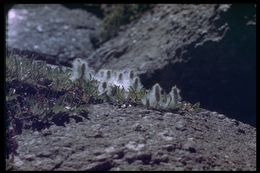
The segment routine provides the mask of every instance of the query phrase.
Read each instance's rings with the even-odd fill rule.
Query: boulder
[[[94,50],[94,47],[91,40],[92,35],[99,31],[101,20],[94,15],[84,10],[76,9],[70,9],[58,4],[20,4],[12,6],[8,13],[7,28],[7,46],[13,48],[51,55],[63,62],[73,59],[77,57],[84,58],[88,57]]]

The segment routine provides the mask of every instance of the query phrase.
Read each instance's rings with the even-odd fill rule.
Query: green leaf
[[[56,114],[63,112],[67,112],[67,110],[66,110],[64,105],[56,105],[58,104],[54,105],[52,108],[52,111]]]
[[[9,102],[10,102],[14,100],[16,100],[17,96],[18,95],[10,95],[12,96],[7,95],[6,97],[6,101]]]

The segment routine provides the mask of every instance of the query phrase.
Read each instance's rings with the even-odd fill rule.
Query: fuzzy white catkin
[[[176,86],[172,87],[171,91],[167,94],[164,92],[162,95],[162,90],[161,86],[157,83],[154,85],[153,85],[152,89],[148,91],[148,92],[141,100],[142,104],[148,107],[163,109],[174,109],[179,102],[181,101],[180,92],[180,91]]]
[[[139,77],[138,76],[134,77],[134,78],[132,82],[132,85],[135,90],[140,91],[143,87],[141,83],[141,81]]]
[[[106,70],[105,69],[101,69],[101,71],[100,69],[96,75],[95,74],[95,79],[101,82],[104,81],[105,81],[106,77]]]
[[[106,80],[110,80],[111,78],[111,72],[112,74],[111,70],[107,70],[106,73]]]
[[[85,69],[84,78],[87,80],[94,79],[100,82],[100,83],[105,82],[107,82],[107,85],[110,86],[116,85],[120,87],[120,88],[124,88],[126,90],[131,86],[133,79],[129,78],[131,77],[129,76],[134,77],[134,72],[129,70],[124,71],[115,71],[107,69],[102,69],[97,73],[95,73],[93,69],[89,67],[87,61],[84,60],[79,58],[75,58],[72,64],[73,67],[72,70],[70,77],[71,80],[73,81],[81,77],[81,73],[83,65],[85,66],[84,69]],[[141,88],[140,84],[138,84],[138,88]]]
[[[173,86],[169,94],[169,95],[171,99],[169,106],[169,108],[174,109],[176,106],[181,100],[180,91],[176,86],[177,85]]]
[[[169,105],[171,100],[169,95],[168,95],[164,93],[162,96],[162,100],[161,98],[159,105],[160,105],[160,108],[165,109],[167,109]]]
[[[141,100],[142,104],[147,107],[151,107],[150,106],[149,100],[146,94]]]
[[[76,80],[79,76],[78,69],[81,64],[79,59],[74,59],[74,61],[72,63],[72,73],[70,77],[70,78],[72,81]]]
[[[160,102],[161,94],[161,88],[159,84],[157,82],[148,93],[147,96],[148,99],[151,107],[156,108],[157,108],[158,104],[159,100]]]
[[[133,70],[118,71],[106,69],[102,69],[95,73],[94,70],[89,67],[87,61],[77,58],[72,63],[73,67],[70,78],[73,81],[79,78],[84,70],[85,80],[94,79],[98,81],[98,90],[100,94],[106,93],[111,96],[112,92],[112,87],[116,85],[117,86],[125,91],[125,97],[127,97],[129,91],[127,90],[131,87],[135,89],[136,91],[140,91],[144,88],[139,77],[135,74]],[[163,109],[174,109],[181,100],[180,91],[177,86],[173,86],[170,92],[166,95],[165,91],[162,95],[162,89],[160,85],[156,83],[141,100],[141,102],[144,106]]]
[[[84,60],[79,58],[76,58],[72,63],[72,73],[70,77],[71,80],[73,81],[79,78],[80,77],[80,73],[83,63],[85,67],[85,73],[84,75],[85,79],[90,79],[90,76],[94,76],[94,70],[89,67],[87,61]]]

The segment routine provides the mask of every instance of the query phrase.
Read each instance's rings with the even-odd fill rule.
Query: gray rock
[[[155,119],[149,119],[149,123],[141,118],[136,118],[136,114],[140,114],[147,108],[135,107],[128,107],[123,110],[115,106],[107,104],[100,104],[98,105],[89,105],[89,117],[91,117],[91,122],[87,120],[77,124],[68,123],[66,127],[60,126],[52,126],[47,130],[51,131],[51,135],[43,136],[41,132],[37,134],[25,129],[21,135],[17,135],[18,147],[17,153],[19,154],[15,161],[15,165],[12,170],[93,170],[194,170],[228,170],[232,169],[241,170],[256,170],[256,132],[254,127],[240,123],[239,127],[231,125],[229,121],[225,121],[213,116],[209,116],[206,123],[210,128],[205,127],[203,117],[198,112],[190,112],[191,118],[185,118],[177,112],[172,116],[172,120],[164,121],[159,121]],[[174,123],[181,120],[185,124],[189,124],[185,130],[176,130]],[[101,131],[107,133],[101,138],[95,138],[93,135],[97,127]],[[139,124],[147,129],[147,131],[133,131],[133,124]],[[104,119],[97,117],[103,112],[109,112],[112,117]],[[119,121],[118,124],[112,124],[110,119],[110,118],[117,119],[124,118],[126,121]],[[150,110],[150,114],[156,117],[160,116],[157,111]],[[226,133],[218,133],[216,129],[220,129]],[[127,109],[128,115],[124,116],[125,109]],[[228,158],[222,157],[227,154]],[[172,140],[167,140],[170,136]]]
[[[103,68],[123,70],[127,68],[134,69],[141,77],[141,81],[146,88],[151,88],[153,84],[158,82],[164,89],[169,91],[173,85],[177,85],[181,90],[181,94],[183,99],[191,102],[200,101],[202,107],[212,108],[210,110],[221,110],[222,113],[235,117],[241,121],[254,125],[256,115],[255,98],[251,97],[256,95],[255,81],[256,67],[255,69],[256,51],[255,47],[256,41],[256,30],[255,25],[248,25],[247,23],[255,19],[256,9],[254,5],[207,4],[198,5],[168,4],[159,4],[153,10],[142,15],[140,19],[129,24],[114,38],[106,42],[99,48],[93,52],[89,58],[89,63],[97,70]],[[237,76],[246,76],[239,81]],[[247,45],[247,50],[242,48]],[[246,100],[242,102],[239,100]]]
[[[12,48],[17,48],[21,50],[27,50],[57,56],[61,62],[65,62],[71,59],[78,57],[87,58],[94,50],[93,46],[90,40],[90,36],[96,32],[99,32],[100,26],[100,20],[92,14],[82,10],[72,10],[64,7],[64,6],[56,4],[39,4],[31,5],[21,4],[19,5],[14,5],[9,12],[7,31],[7,45]]]

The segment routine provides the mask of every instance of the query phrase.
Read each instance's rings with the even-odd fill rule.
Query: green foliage
[[[121,87],[115,85],[111,87],[111,95],[110,93],[109,98],[110,96],[109,101],[114,102],[120,104],[121,104],[126,101],[126,92],[124,88],[119,88]]]
[[[62,125],[70,119],[72,118],[78,121],[83,118],[87,118],[87,113],[88,113],[86,105],[98,95],[97,90],[97,84],[95,80],[84,80],[80,79],[73,82],[69,79],[71,70],[63,70],[59,67],[54,68],[49,66],[44,62],[40,61],[34,61],[17,56],[18,57],[12,56],[6,57],[6,86],[5,90],[6,94],[6,129],[14,129],[12,130],[7,130],[7,146],[12,146],[15,141],[11,140],[13,136],[20,133],[23,128],[26,128],[40,130],[46,128],[52,124]],[[15,148],[8,148],[9,153],[7,155],[14,153]]]
[[[89,80],[77,79],[74,83],[72,87],[70,90],[74,91],[74,96],[80,100],[83,102],[81,103],[87,103],[90,101],[88,100],[95,99],[98,95],[98,84],[96,80],[92,79]]]
[[[112,37],[116,36],[120,28],[120,26],[127,24],[141,16],[143,13],[149,9],[150,9],[154,6],[151,4],[118,4],[114,6],[114,7],[105,17],[103,22],[101,36],[102,40],[106,41]]]
[[[106,93],[101,94],[98,89],[101,84],[100,82],[91,77],[86,79],[86,68],[85,64],[78,66],[80,77],[74,81],[70,80],[71,70],[64,70],[60,67],[54,68],[46,65],[46,63],[38,61],[35,62],[30,60],[14,58],[7,58],[6,62],[7,76],[6,80],[10,82],[16,80],[26,82],[33,85],[40,86],[46,90],[44,94],[45,99],[53,97],[56,99],[59,105],[76,107],[83,104],[87,104],[90,102],[100,102],[107,101],[119,103],[129,102],[137,104],[142,104],[148,107],[159,107],[165,109],[169,108],[174,109],[179,101],[179,91],[175,85],[169,95],[165,93],[161,95],[161,90],[160,86],[154,87],[154,91],[146,91],[142,86],[138,77],[133,78],[132,84],[133,85],[126,90],[118,86],[108,86],[105,88],[109,88]],[[9,93],[5,99],[9,102],[14,101],[17,97],[11,94],[11,87],[8,90]],[[59,91],[63,91],[63,94],[58,96],[53,93],[53,90]],[[38,110],[38,105],[33,103],[34,107],[33,110]],[[58,107],[56,104],[54,113],[57,113],[56,109]],[[49,103],[49,107],[54,106]]]
[[[17,57],[6,57],[6,106],[6,127],[8,130],[11,126],[17,133],[19,131],[18,126],[13,122],[20,122],[22,124],[21,130],[23,127],[30,128],[35,128],[39,130],[46,128],[52,124],[64,125],[65,122],[68,122],[72,118],[78,121],[87,118],[88,113],[87,106],[90,103],[98,103],[106,101],[117,104],[131,103],[135,105],[140,104],[146,105],[149,108],[158,108],[172,109],[176,108],[181,104],[174,104],[180,101],[179,90],[174,86],[172,90],[168,95],[165,93],[161,94],[161,87],[154,87],[151,91],[147,90],[142,86],[139,78],[134,76],[129,73],[129,77],[131,78],[131,86],[127,89],[121,87],[123,86],[109,85],[107,80],[104,93],[99,93],[99,89],[100,85],[103,85],[102,81],[98,81],[91,76],[87,78],[85,73],[89,72],[85,65],[79,66],[80,74],[79,78],[72,81],[70,78],[72,70],[68,69],[64,70],[60,67],[55,68],[48,66],[45,62],[28,60]],[[9,130],[8,132],[8,140],[13,136]],[[197,110],[199,109],[199,104],[193,106],[193,108]],[[175,102],[170,106],[171,101]]]
[[[144,96],[145,98],[145,96],[147,93],[145,89],[143,88],[140,90],[135,89],[137,88],[131,87],[129,88],[129,92],[128,99],[131,100],[129,101],[137,104],[141,104],[143,102],[141,101]]]

